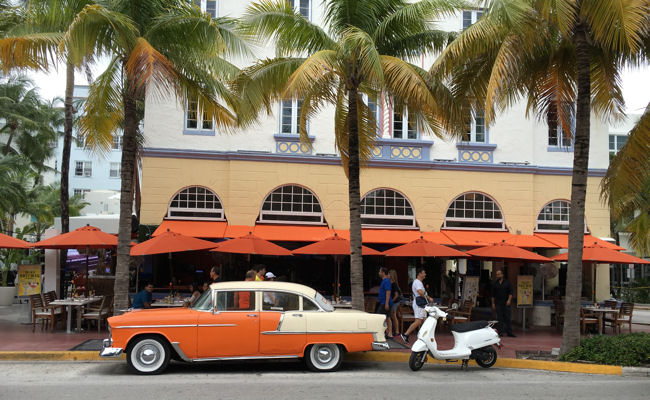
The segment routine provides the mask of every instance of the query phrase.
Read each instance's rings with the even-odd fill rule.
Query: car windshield
[[[202,293],[191,308],[195,310],[211,310],[212,308],[212,292],[211,290],[207,290],[203,293]]]
[[[317,292],[314,299],[319,306],[324,310],[330,312],[334,311],[334,308],[330,302],[326,299],[319,293]]]

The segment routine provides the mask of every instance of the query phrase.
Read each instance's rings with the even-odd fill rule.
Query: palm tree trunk
[[[128,78],[123,96],[124,108],[124,129],[121,165],[121,187],[120,210],[117,255],[117,263],[115,272],[114,295],[114,307],[115,313],[128,307],[129,273],[131,229],[133,202],[133,179],[136,149],[136,137],[138,126],[138,122],[136,106],[136,97]]]
[[[68,61],[66,64],[66,83],[64,105],[65,118],[64,123],[64,136],[61,163],[60,204],[61,202],[61,233],[65,233],[69,232],[69,173],[73,123],[73,100],[74,78],[74,65]],[[65,284],[65,265],[67,261],[67,251],[62,250],[59,254],[60,267],[59,294],[63,295]]]
[[[349,126],[348,147],[348,169],[349,191],[350,233],[350,264],[350,276],[352,303],[354,309],[364,310],[363,278],[362,245],[361,227],[360,206],[361,201],[360,196],[360,171],[357,102],[358,93],[356,88],[352,88],[348,90],[348,122]]]
[[[569,234],[569,250],[566,292],[565,314],[561,349],[562,353],[568,352],[580,343],[580,301],[582,290],[582,259],[584,235],[584,220],[586,191],[588,172],[590,137],[590,52],[587,27],[584,22],[578,21],[573,39],[576,50],[577,82],[578,89],[576,115],[576,122],[573,172],[572,177]]]

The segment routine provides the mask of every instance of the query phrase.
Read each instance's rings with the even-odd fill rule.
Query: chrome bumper
[[[116,357],[122,354],[123,350],[122,348],[111,347],[113,342],[112,339],[108,338],[110,339],[104,339],[103,342],[103,348],[100,352],[100,357]]]
[[[377,351],[385,351],[390,349],[390,347],[388,343],[386,342],[372,342],[372,350]]]

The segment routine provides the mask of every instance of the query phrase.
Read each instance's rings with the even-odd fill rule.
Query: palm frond
[[[581,16],[588,21],[591,35],[602,47],[612,52],[622,54],[633,54],[640,48],[642,40],[640,33],[647,22],[647,16],[650,8],[647,0],[599,0],[597,1],[583,1],[581,7]]]

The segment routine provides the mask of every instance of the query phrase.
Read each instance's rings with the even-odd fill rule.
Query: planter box
[[[10,286],[6,287],[0,287],[0,306],[8,306],[12,305],[15,296],[17,292],[16,291],[16,287]]]

